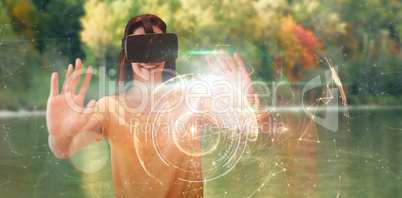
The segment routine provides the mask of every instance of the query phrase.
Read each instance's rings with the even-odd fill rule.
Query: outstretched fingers
[[[71,90],[71,76],[73,68],[74,67],[70,64],[68,67],[68,68],[65,81],[64,81],[62,93],[63,92],[65,93]]]
[[[228,67],[231,71],[237,71],[237,66],[231,57],[222,49],[220,50],[221,54],[221,55]]]
[[[242,77],[242,78],[246,80],[245,83],[246,81],[245,87],[247,87],[246,93],[249,93],[248,98],[251,103],[254,104],[255,101],[259,99],[254,96],[254,89],[252,85],[251,81],[250,76],[241,57],[238,53],[234,53],[234,57],[239,66],[239,69],[241,73]],[[250,85],[252,86],[247,86]],[[251,84],[249,84],[250,82]]]
[[[241,69],[242,74],[246,74],[248,75],[245,65],[240,55],[235,52],[234,55],[234,57],[239,66],[240,71]]]
[[[76,60],[75,66],[75,70],[72,83],[72,91],[75,95],[76,92],[76,89],[80,79],[81,70],[81,66],[82,64],[80,59],[78,57]]]
[[[222,72],[218,64],[213,60],[211,56],[207,55],[206,58],[206,59],[208,63],[212,68],[217,75],[221,75],[222,73]]]
[[[218,62],[222,68],[223,68],[224,72],[230,72],[231,70],[231,69],[226,61],[224,57],[224,54],[221,52],[217,50],[214,50],[215,54],[215,56]]]
[[[80,90],[79,93],[79,95],[84,95],[84,97],[86,93],[89,86],[90,81],[92,74],[92,66],[89,66],[86,73],[85,77]]]
[[[55,71],[54,74],[53,72],[51,78],[51,82],[50,95],[53,96],[59,95],[58,94],[58,75]]]

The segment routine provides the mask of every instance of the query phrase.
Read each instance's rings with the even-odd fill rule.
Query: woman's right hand
[[[95,108],[95,100],[91,100],[84,109],[84,100],[90,81],[92,72],[92,68],[90,65],[87,71],[81,87],[77,95],[76,92],[77,86],[79,82],[81,70],[81,60],[77,58],[74,75],[72,79],[73,67],[70,63],[61,93],[58,95],[58,77],[57,73],[53,73],[51,79],[51,84],[50,95],[48,99],[46,115],[47,127],[50,135],[54,138],[63,141],[69,141],[77,135],[88,122]]]

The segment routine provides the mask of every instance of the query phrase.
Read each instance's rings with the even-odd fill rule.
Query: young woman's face
[[[155,63],[131,63],[134,74],[134,75],[144,80],[151,80],[151,78],[153,74],[153,79],[157,79],[162,78],[162,72],[164,68],[165,62],[164,60],[163,62]],[[134,30],[133,34],[130,35],[136,35],[145,34],[145,31],[143,27]],[[158,27],[154,25],[153,24],[153,29],[155,33],[163,33],[163,31]],[[137,80],[139,80],[138,78],[136,79],[135,77],[133,78]]]

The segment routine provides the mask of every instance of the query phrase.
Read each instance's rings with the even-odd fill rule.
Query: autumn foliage
[[[281,63],[285,68],[285,73],[288,78],[296,78],[300,77],[302,73],[299,71],[306,69],[318,66],[318,57],[322,52],[322,44],[316,35],[310,30],[303,27],[299,24],[293,20],[292,16],[286,16],[281,19],[280,30],[276,31],[276,36],[283,51],[287,54],[284,54],[285,58],[280,63],[279,59],[274,59],[274,62],[279,66]]]
[[[15,31],[28,38],[30,38],[34,37],[34,31],[32,27],[35,23],[33,15],[35,14],[35,8],[29,1],[25,0],[5,0],[5,3],[7,7],[9,14],[10,15],[13,22],[13,26],[12,27]]]

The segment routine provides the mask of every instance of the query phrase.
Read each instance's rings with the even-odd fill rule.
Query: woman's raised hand
[[[206,59],[209,64],[217,75],[221,77],[225,80],[229,82],[238,89],[241,93],[245,93],[249,101],[253,104],[254,102],[254,91],[253,87],[251,83],[250,77],[247,71],[244,63],[241,57],[235,52],[233,56],[235,61],[223,50],[217,51],[219,50],[214,50],[215,57],[217,62],[210,56],[206,56]],[[237,63],[236,65],[235,60]]]
[[[46,115],[47,127],[50,134],[55,138],[69,140],[79,133],[80,131],[90,119],[91,115],[95,108],[95,100],[91,100],[84,109],[84,99],[90,82],[92,71],[92,67],[90,66],[87,71],[83,83],[77,95],[76,90],[80,79],[81,69],[81,60],[77,58],[76,62],[75,71],[72,78],[73,68],[71,64],[68,67],[67,75],[60,94],[58,92],[58,77],[57,73],[53,73],[51,79],[50,95],[48,99]]]

